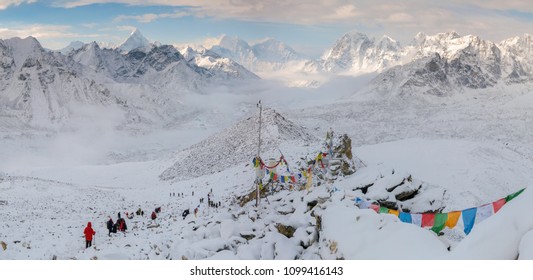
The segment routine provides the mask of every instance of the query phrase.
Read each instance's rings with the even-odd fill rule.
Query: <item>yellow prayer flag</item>
[[[388,213],[391,214],[392,214],[398,217],[399,215],[399,211],[397,210],[389,209]]]
[[[308,192],[312,184],[312,175],[311,172],[307,178],[307,181],[306,188]]]
[[[461,214],[461,211],[456,211],[448,213],[448,218],[445,224],[445,226],[451,228],[455,227],[458,221]]]

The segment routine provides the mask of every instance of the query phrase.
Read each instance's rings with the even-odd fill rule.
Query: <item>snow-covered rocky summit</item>
[[[364,34],[356,32],[351,32],[344,35],[339,39],[335,43],[330,49],[325,52],[322,58],[322,67],[327,72],[349,72],[355,74],[359,74],[373,72],[380,72],[390,67],[399,63],[401,56],[401,52],[400,43],[387,36],[383,36],[380,40],[373,39]]]
[[[149,42],[142,34],[139,29],[135,29],[125,41],[117,46],[118,50],[124,53],[127,53],[135,49],[138,49],[147,52],[149,52],[155,45]]]
[[[253,73],[240,64],[229,58],[223,57],[212,51],[205,49],[195,50],[188,46],[180,51],[188,62],[201,68],[206,69],[208,73],[210,73],[212,78],[218,80],[247,79],[260,79],[257,75]]]
[[[0,41],[0,109],[0,116],[14,117],[22,121],[36,125],[46,124],[50,122],[60,122],[68,118],[76,109],[78,105],[103,105],[110,104],[112,100],[108,89],[92,79],[81,75],[79,68],[59,53],[46,51],[34,37],[22,38],[14,38]]]
[[[395,67],[385,70],[372,81],[364,91],[395,95],[426,94],[440,96],[445,96],[468,89],[482,89],[489,88],[499,85],[507,85],[531,81],[532,77],[533,62],[529,57],[530,42],[528,35],[503,41],[500,45],[472,35],[460,36],[454,32],[450,32],[429,36],[419,32],[412,44],[402,49],[400,54],[401,58]]]
[[[218,133],[217,133],[181,152],[177,153],[174,165],[165,170],[160,176],[161,179],[168,180],[192,178],[215,173],[236,165],[250,162],[256,154],[258,142],[259,120],[258,113],[256,115],[243,120],[228,128]],[[267,151],[279,148],[281,143],[290,142],[297,142],[303,144],[317,140],[307,132],[305,128],[297,125],[284,117],[272,109],[264,109],[262,116],[262,130],[261,147],[262,151]]]

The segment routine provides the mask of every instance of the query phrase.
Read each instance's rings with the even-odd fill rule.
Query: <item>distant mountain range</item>
[[[117,106],[127,113],[129,121],[141,122],[159,118],[172,119],[178,105],[180,94],[186,92],[200,92],[211,84],[231,82],[238,80],[259,79],[259,77],[233,61],[210,52],[189,52],[187,60],[174,46],[149,43],[137,29],[124,43],[115,48],[102,48],[95,42],[84,44],[76,41],[60,52],[45,50],[35,38],[29,37],[24,39],[14,38],[0,41],[0,116],[15,118],[25,123],[40,125],[59,123],[67,119],[82,106],[88,105],[103,106]],[[146,111],[152,112],[147,116]]]
[[[371,94],[448,96],[470,89],[483,89],[495,87],[529,83],[533,81],[533,44],[531,36],[526,34],[496,43],[471,35],[461,36],[454,32],[442,33],[430,36],[420,33],[406,47],[386,36],[377,39],[355,32],[344,34],[320,59],[310,60],[304,58],[288,45],[273,39],[267,39],[255,44],[250,44],[236,37],[223,36],[209,48],[197,47],[186,47],[178,49],[174,46],[151,42],[143,36],[139,30],[135,30],[124,42],[115,47],[105,43],[90,43],[74,42],[60,51],[45,50],[36,39],[31,37],[0,40],[0,116],[19,120],[24,123],[36,125],[61,122],[68,119],[78,109],[78,105],[103,106],[116,106],[125,112],[128,122],[154,123],[161,119],[170,123],[182,107],[179,97],[185,93],[200,93],[211,85],[232,84],[238,81],[246,81],[260,79],[254,72],[261,73],[278,70],[329,75],[358,75],[374,72],[377,76],[362,90]],[[320,86],[316,81],[297,81],[300,86]]]
[[[439,96],[446,96],[469,89],[480,89],[516,84],[533,82],[533,46],[531,35],[527,34],[495,43],[473,35],[461,36],[454,32],[441,33],[431,36],[419,32],[408,45],[403,46],[397,41],[387,36],[376,39],[357,32],[343,34],[318,60],[305,59],[290,47],[285,44],[272,39],[251,45],[239,38],[224,36],[209,49],[214,52],[234,60],[254,71],[274,71],[282,69],[296,72],[332,75],[350,75],[354,76],[371,73],[379,74],[363,91],[397,95],[418,94],[427,94]],[[300,84],[317,86],[316,80]]]

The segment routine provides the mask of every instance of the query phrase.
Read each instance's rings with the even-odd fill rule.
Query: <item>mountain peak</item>
[[[135,28],[130,35],[130,37],[143,37],[143,36],[139,29],[137,28]]]
[[[352,31],[347,33],[346,33],[341,37],[341,41],[343,39],[347,39],[359,41],[359,40],[366,41],[370,41],[370,39],[366,34],[356,31]]]
[[[44,52],[44,50],[38,40],[33,37],[29,36],[30,37],[22,38],[16,37],[4,40],[3,41],[4,45],[11,49],[14,60],[17,66],[21,66],[27,58],[31,58],[39,56]],[[2,42],[0,39],[0,45]]]
[[[59,52],[63,54],[67,54],[71,52],[72,51],[80,49],[85,45],[83,42],[79,41],[72,41],[70,44],[62,49],[59,50]]]
[[[224,35],[220,38],[218,45],[221,47],[231,50],[244,49],[249,48],[249,45],[245,41],[240,38],[236,36]]]
[[[150,50],[151,46],[150,42],[143,36],[139,29],[135,29],[130,35],[123,43],[118,46],[118,49],[122,51],[123,52],[128,52],[134,49],[136,49],[140,48],[146,50]]]
[[[12,46],[14,47],[18,47],[33,48],[42,49],[41,45],[37,39],[31,36],[29,36],[25,38],[16,37],[4,40],[6,42]]]
[[[296,52],[296,51],[289,46],[282,42],[273,38],[266,38],[255,44],[252,47],[255,55],[258,59],[266,61],[283,63],[292,60],[298,60],[300,56]]]

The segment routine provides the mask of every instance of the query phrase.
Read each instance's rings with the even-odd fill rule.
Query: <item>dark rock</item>
[[[255,238],[255,234],[245,234],[241,233],[240,236],[245,239],[249,241],[250,240],[254,238]]]
[[[291,226],[286,226],[278,223],[276,226],[276,228],[278,231],[280,233],[284,235],[289,238],[292,238],[294,234],[295,230],[296,229]]]

